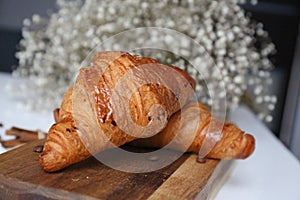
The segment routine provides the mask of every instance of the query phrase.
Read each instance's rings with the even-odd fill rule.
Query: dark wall
[[[243,7],[248,11],[252,13],[252,18],[263,23],[265,28],[268,32],[273,42],[275,43],[277,51],[274,61],[275,61],[275,66],[278,67],[290,68],[292,62],[295,45],[298,31],[299,15],[299,7],[300,1],[296,0],[259,0],[259,3],[255,6],[247,4]]]
[[[26,1],[18,0],[0,0],[0,71],[4,71],[8,72],[12,71],[12,67],[17,65],[17,60],[15,57],[15,53],[18,47],[19,40],[21,39],[21,31],[23,20],[26,18],[30,18],[34,14],[39,14],[42,16],[46,16],[55,10],[55,0],[24,0]]]
[[[20,38],[21,40],[21,32],[18,30],[14,30],[2,28],[0,28],[0,71],[10,72],[17,64],[18,61],[17,60],[14,56],[17,49],[17,43],[18,45]]]
[[[259,0],[257,5],[255,6],[247,4],[243,7],[248,11],[252,13],[252,18],[263,23],[265,28],[268,32],[272,40],[276,47],[277,52],[272,59],[274,63],[275,67],[274,71],[272,73],[273,82],[271,90],[271,93],[277,95],[278,101],[273,116],[274,118],[271,124],[267,124],[272,131],[278,136],[280,131],[283,112],[290,75],[291,68],[294,56],[294,53],[299,29],[300,5],[300,0]]]

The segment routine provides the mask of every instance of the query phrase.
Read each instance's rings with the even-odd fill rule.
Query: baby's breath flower
[[[228,110],[233,109],[239,105],[243,96],[250,91],[254,94],[253,102],[260,108],[260,117],[268,121],[273,120],[268,111],[273,110],[277,98],[268,93],[268,86],[272,83],[269,72],[272,66],[268,56],[274,52],[274,46],[267,38],[267,34],[261,23],[254,23],[240,6],[245,0],[191,0],[187,1],[169,0],[125,0],[121,1],[105,0],[57,0],[58,11],[46,19],[34,14],[31,19],[23,20],[23,38],[20,42],[21,50],[16,55],[19,60],[19,67],[13,73],[17,75],[29,77],[31,81],[27,86],[27,91],[34,90],[36,95],[27,94],[26,99],[29,106],[37,108],[54,107],[59,106],[63,96],[67,89],[73,82],[81,63],[92,49],[100,42],[122,31],[138,27],[156,26],[174,29],[189,36],[204,47],[222,74],[226,89],[226,93]],[[206,80],[214,80],[215,85],[219,83],[217,75],[212,69],[212,64],[206,56],[201,57],[194,55],[188,44],[181,44],[180,52],[195,63],[199,63],[201,70],[201,76],[196,72],[187,63],[177,56],[157,52],[154,57],[165,63],[179,66],[185,69],[198,80],[197,93],[200,101],[209,105],[212,103],[205,85],[200,85]],[[111,44],[111,48],[115,50],[128,45],[132,39],[141,44],[147,42],[133,36],[122,42]],[[167,37],[163,39],[166,45],[178,45]],[[141,51],[140,53],[151,57],[151,52]],[[148,42],[157,40],[159,36],[152,36]],[[253,4],[257,3],[257,0],[252,0]],[[223,92],[220,96],[224,97]]]

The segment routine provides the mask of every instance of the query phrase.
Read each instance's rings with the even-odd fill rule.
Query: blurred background
[[[272,74],[274,82],[272,88],[272,93],[278,96],[278,102],[276,107],[273,121],[267,125],[275,135],[283,141],[295,154],[300,159],[300,86],[300,80],[298,76],[300,75],[300,40],[298,43],[299,33],[300,3],[298,0],[259,0],[257,5],[253,5],[249,3],[243,4],[244,9],[252,13],[252,18],[263,23],[265,29],[269,34],[276,47],[277,51],[276,55],[273,57],[275,68]],[[15,57],[15,53],[18,49],[18,44],[21,38],[21,32],[23,19],[30,18],[34,14],[39,14],[46,17],[55,11],[55,0],[28,0],[24,1],[14,0],[0,0],[0,71],[9,73],[18,65],[18,61]]]

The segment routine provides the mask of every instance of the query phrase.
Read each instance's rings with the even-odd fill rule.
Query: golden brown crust
[[[76,127],[74,126],[74,122],[70,116],[65,118],[61,121],[59,123],[55,124],[51,127],[47,137],[47,142],[45,143],[43,151],[40,157],[40,162],[44,170],[50,172],[59,170],[69,165],[83,160],[90,156],[90,154],[84,146],[81,141],[76,131]]]
[[[175,136],[177,134],[179,135],[173,144],[170,148],[181,151],[200,153],[199,152],[205,138],[211,118],[210,112],[201,104],[197,102],[191,102],[185,106],[181,112],[178,112],[173,115],[168,123],[167,127],[161,132],[154,136],[149,138],[135,140],[131,144],[136,146],[151,147],[155,147],[160,148],[166,146]],[[221,138],[211,150],[206,157],[216,159],[244,159],[251,155],[255,147],[255,140],[252,135],[246,134],[235,125],[227,122],[224,125]],[[189,126],[195,122],[196,122],[195,132],[189,131],[192,129],[185,128],[185,124]],[[180,127],[180,120],[183,125]],[[185,143],[188,148],[184,148]]]
[[[73,86],[71,86],[64,95],[63,102],[62,100],[61,106],[59,110],[59,116],[58,121],[59,121],[70,116],[71,115],[72,107],[72,100]]]
[[[111,112],[111,99],[112,93],[115,89],[116,85],[120,82],[125,85],[133,91],[135,91],[136,83],[131,79],[130,72],[136,77],[149,81],[151,83],[145,84],[138,88],[137,91],[132,93],[132,96],[130,100],[130,106],[131,116],[136,124],[145,126],[149,123],[148,114],[152,105],[157,104],[162,105],[165,109],[169,117],[174,113],[180,109],[181,105],[180,105],[176,95],[182,94],[187,96],[182,103],[185,104],[189,98],[191,96],[195,86],[195,81],[185,72],[177,68],[168,66],[170,72],[173,70],[177,72],[177,76],[182,79],[179,79],[173,76],[176,73],[168,74],[161,74],[154,69],[152,70],[142,70],[145,69],[150,69],[162,64],[155,60],[150,58],[136,56],[132,56],[128,53],[114,52],[103,52],[95,55],[93,62],[96,67],[100,65],[103,72],[102,78],[100,77],[98,86],[99,91],[96,95],[96,102],[98,110],[98,119],[101,123],[107,120],[111,122],[114,121],[113,115]],[[159,83],[152,83],[153,79],[149,78],[149,76],[162,77],[168,80],[167,85],[171,88],[176,88],[176,91],[172,91]],[[185,84],[188,83],[193,86],[189,88],[185,88],[179,84]],[[187,83],[181,83],[183,76]],[[124,79],[125,76],[129,77]],[[173,94],[177,92],[178,94]]]

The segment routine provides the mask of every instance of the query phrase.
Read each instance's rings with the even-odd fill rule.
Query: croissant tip
[[[54,165],[53,167],[53,163],[52,161],[53,159],[51,155],[51,153],[44,153],[44,152],[40,155],[39,160],[40,165],[44,171],[48,172],[52,172],[57,171],[57,168],[56,170]]]
[[[39,163],[43,170],[47,172],[53,172],[58,171],[64,167],[64,163],[60,153],[56,151],[57,150],[52,148],[48,145],[46,144],[45,143],[43,152],[40,154],[39,159]]]
[[[254,152],[255,148],[255,138],[250,134],[245,134],[244,137],[246,141],[246,143],[241,153],[238,157],[238,158],[243,159],[245,159],[249,157]]]

